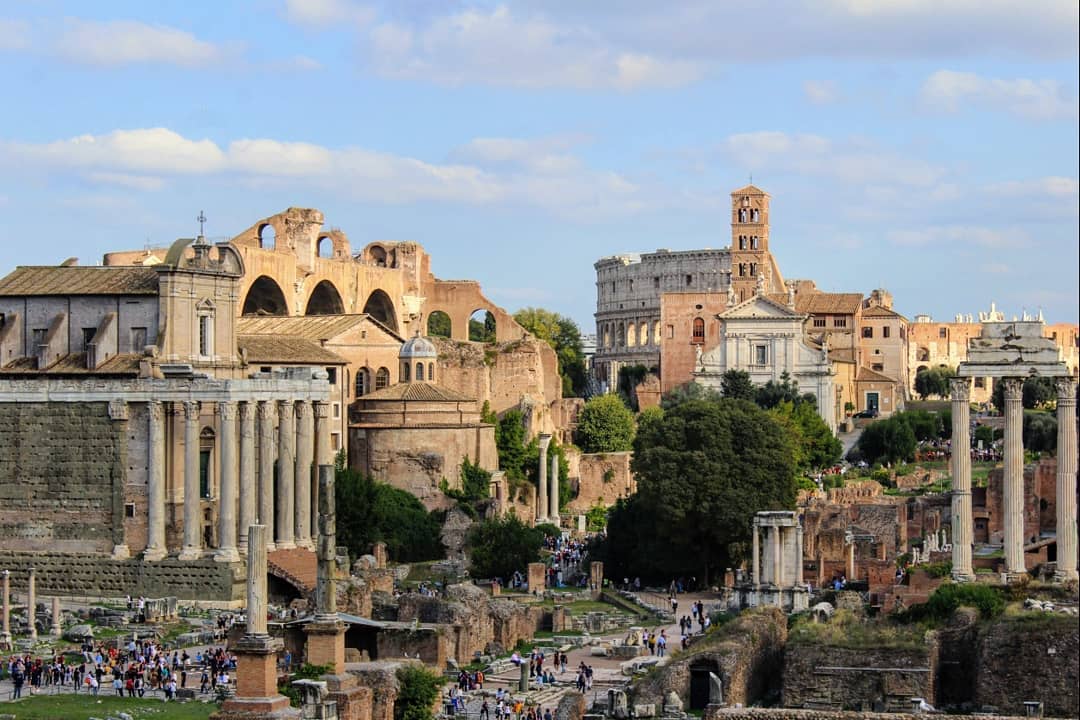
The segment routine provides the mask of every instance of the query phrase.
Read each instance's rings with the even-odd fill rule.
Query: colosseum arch
[[[451,317],[445,312],[440,310],[434,310],[428,315],[428,319],[426,331],[427,336],[434,337],[451,338],[453,329]]]
[[[257,277],[250,287],[245,297],[242,309],[242,315],[270,315],[283,316],[288,315],[288,305],[284,293],[278,284],[270,277],[264,275]]]
[[[344,305],[338,289],[328,280],[323,280],[316,285],[310,294],[304,315],[333,315],[344,314]]]
[[[369,315],[377,321],[396,333],[398,330],[395,307],[393,302],[386,292],[380,289],[376,289],[369,295],[362,312]]]

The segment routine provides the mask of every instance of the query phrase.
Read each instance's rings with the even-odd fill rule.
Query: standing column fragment
[[[1023,380],[1016,378],[1005,378],[1004,383],[1005,428],[1004,467],[1004,554],[1006,573],[1010,580],[1018,579],[1026,574],[1024,558],[1023,481],[1023,455],[1022,432],[1023,419],[1022,396]]]
[[[217,407],[220,420],[220,443],[219,447],[220,469],[219,513],[218,550],[214,559],[225,562],[239,560],[237,548],[237,497],[238,493],[237,442],[237,407],[235,402],[220,402]]]
[[[246,553],[248,538],[247,528],[256,522],[258,497],[258,485],[256,475],[255,438],[255,405],[251,402],[240,402],[239,407],[239,496],[238,500],[239,526],[239,539],[240,551]]]
[[[269,401],[261,401],[258,406],[259,424],[259,495],[257,523],[272,528],[274,521],[274,474],[276,447],[275,449],[275,422],[277,414],[276,404]],[[274,549],[269,536],[267,541],[269,549]]]
[[[971,496],[970,427],[970,382],[968,378],[955,378],[951,380],[952,414],[951,456],[952,484],[951,506],[952,516],[952,541],[953,579],[959,582],[973,581],[975,577],[972,566],[973,525],[973,514]]]
[[[541,434],[538,439],[539,453],[539,472],[537,506],[536,520],[541,523],[547,521],[548,507],[547,459],[547,453],[549,445],[551,441],[551,435],[547,434]]]
[[[1077,384],[1073,378],[1061,378],[1056,383],[1057,396],[1058,448],[1056,483],[1056,508],[1057,564],[1055,579],[1062,581],[1076,581],[1078,577],[1077,557],[1078,547],[1077,508],[1077,426],[1076,419],[1077,397]]]
[[[200,408],[198,402],[189,401],[183,403],[184,419],[184,496],[183,514],[184,518],[183,539],[183,546],[179,559],[184,560],[193,560],[202,556],[201,501],[199,490],[199,430]]]
[[[148,412],[148,480],[148,508],[147,512],[148,530],[147,546],[143,554],[144,560],[155,561],[163,559],[167,553],[165,535],[165,425],[164,421],[165,413],[163,402],[150,400],[147,404]]]
[[[296,439],[295,430],[295,404],[291,401],[280,401],[278,408],[279,438],[277,472],[277,496],[275,530],[276,546],[281,549],[295,548],[293,528],[294,530],[295,450]]]
[[[295,499],[294,530],[295,540],[298,545],[313,550],[312,535],[312,511],[311,498],[313,462],[315,438],[313,406],[309,401],[302,401],[296,404],[296,432],[297,436],[295,462]]]

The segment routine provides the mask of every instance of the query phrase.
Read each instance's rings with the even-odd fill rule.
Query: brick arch
[[[345,313],[345,308],[341,293],[332,281],[325,279],[315,284],[312,288],[304,305],[304,315],[318,315],[341,314]]]
[[[241,315],[289,315],[289,305],[286,295],[276,280],[268,275],[260,275],[251,282],[244,294],[244,300],[241,307]]]
[[[398,332],[397,309],[389,294],[383,289],[377,287],[372,289],[367,296],[362,312],[370,316],[394,332]]]

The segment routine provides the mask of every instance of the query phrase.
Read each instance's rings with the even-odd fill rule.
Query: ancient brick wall
[[[718,705],[709,707],[704,714],[704,720],[925,720],[926,715],[907,712],[888,713],[773,708],[732,708]],[[969,715],[950,715],[950,720],[975,720],[985,716]],[[1000,720],[1011,720],[1024,716],[999,716]]]
[[[618,498],[628,496],[636,491],[636,482],[630,468],[631,452],[582,454],[578,462],[577,496],[565,506],[568,513],[585,513],[591,507],[598,503],[607,506],[613,505]]]
[[[888,712],[902,712],[910,708],[910,697],[923,697],[932,705],[935,701],[935,654],[933,645],[915,649],[879,647],[853,648],[789,643],[784,651],[782,705],[792,707],[870,710]]]
[[[126,457],[125,439],[121,424],[109,419],[107,403],[2,403],[0,407],[0,446],[6,449],[0,458],[0,547],[12,551],[30,551],[44,548],[83,553],[112,552],[122,512]]]

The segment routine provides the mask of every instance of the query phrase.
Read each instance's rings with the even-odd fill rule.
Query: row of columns
[[[541,523],[547,522],[559,526],[561,519],[559,509],[560,500],[559,491],[559,472],[558,455],[553,453],[550,459],[550,477],[548,471],[548,451],[552,438],[551,434],[542,434],[538,436],[539,454],[539,476],[536,515],[536,522]]]
[[[1077,468],[1076,381],[1070,378],[1060,378],[1056,380],[1058,434],[1056,488],[1057,579],[1064,581],[1077,579],[1077,529],[1076,474]],[[1022,378],[1004,378],[1003,384],[1005,431],[1003,462],[1004,466],[1003,515],[1005,572],[1010,579],[1019,578],[1027,573],[1024,557],[1024,515]],[[952,412],[952,532],[953,576],[958,582],[975,580],[972,564],[973,524],[971,496],[970,431],[970,387],[968,378],[954,378],[951,382]]]
[[[763,571],[760,535],[763,527],[755,516],[752,528],[752,573],[754,589],[759,589],[764,584],[771,584],[777,587],[792,586],[802,584],[803,528],[798,522],[792,526],[769,525],[768,552],[772,558],[770,578],[762,578]],[[796,537],[796,576],[791,578],[786,577],[783,558],[784,530],[794,530]]]
[[[234,561],[247,549],[246,535],[238,539],[238,529],[259,523],[273,528],[274,546],[283,550],[299,546],[313,549],[318,490],[314,464],[332,464],[329,433],[329,403],[322,401],[220,401],[215,403],[220,422],[216,456],[219,470],[218,536],[217,560]],[[172,412],[183,416],[183,543],[179,559],[192,560],[203,556],[201,510],[199,487],[200,459],[199,455],[201,406],[197,401],[173,402]],[[148,540],[143,559],[160,561],[167,553],[165,532],[166,476],[166,445],[165,409],[163,401],[150,401],[148,416]]]
[[[11,632],[10,617],[11,606],[10,595],[11,586],[10,581],[10,571],[5,569],[0,574],[0,611],[2,615],[0,630],[0,647],[7,649],[12,649],[13,636]],[[36,608],[37,604],[36,583],[36,568],[30,568],[28,574],[27,599],[27,635],[32,640],[36,640],[38,636],[36,625]],[[60,598],[53,596],[51,605],[52,613],[50,635],[55,638],[59,638],[62,633]]]

